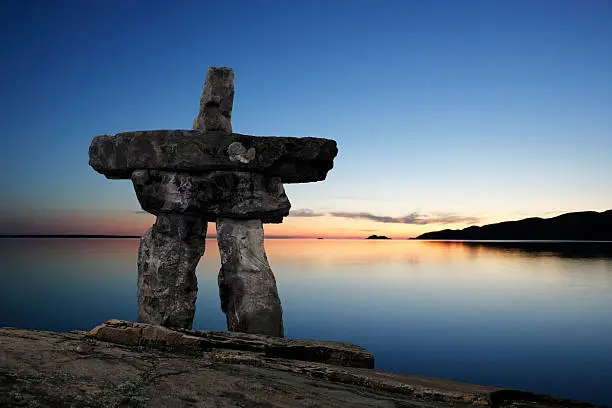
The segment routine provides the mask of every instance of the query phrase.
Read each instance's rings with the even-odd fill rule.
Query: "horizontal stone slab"
[[[197,130],[151,130],[120,133],[114,136],[109,135],[95,136],[89,148],[89,162],[90,166],[110,179],[129,179],[134,170],[151,169],[186,172],[205,172],[225,170],[255,172],[271,176],[280,177],[283,183],[304,183],[324,180],[328,172],[333,166],[333,161],[338,151],[336,141],[328,139],[308,137],[251,136],[233,133],[215,132],[205,132]]]
[[[154,170],[135,170],[132,175],[132,180],[137,197],[143,210],[157,215],[161,212],[169,212],[198,215],[213,221],[220,217],[240,219],[259,219],[267,223],[281,223],[284,217],[288,215],[291,206],[279,177],[270,177],[255,173],[224,171],[218,171],[203,174]]]
[[[147,346],[168,351],[172,351],[195,354],[213,349],[224,349],[250,351],[261,353],[265,357],[318,362],[347,367],[374,368],[374,358],[372,353],[361,347],[348,343],[306,340],[294,340],[271,336],[231,332],[201,331],[182,329],[173,329],[165,327],[141,323],[112,319],[95,328],[88,332],[87,336],[103,341],[130,346]]]

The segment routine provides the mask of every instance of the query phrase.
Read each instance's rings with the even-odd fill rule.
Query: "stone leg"
[[[275,279],[265,254],[263,229],[262,220],[241,220],[226,218],[220,218],[217,222],[217,236],[222,265],[218,279],[222,311],[226,314],[228,331],[270,335],[283,337],[282,309]]]
[[[207,223],[203,218],[173,213],[159,213],[155,223],[141,238],[138,257],[138,321],[171,327],[192,329],[197,293],[197,279],[195,273],[196,266],[204,252]]]

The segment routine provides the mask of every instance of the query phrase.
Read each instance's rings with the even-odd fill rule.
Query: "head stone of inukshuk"
[[[216,222],[217,236],[222,265],[218,279],[221,308],[226,315],[228,330],[283,337],[282,309],[275,280],[264,250],[263,223],[280,223],[289,212],[290,204],[283,187],[283,183],[304,183],[324,180],[338,151],[335,141],[323,138],[250,136],[232,133],[231,118],[234,93],[234,74],[231,68],[208,68],[200,103],[200,110],[191,130],[167,130],[137,131],[94,137],[89,149],[89,164],[93,169],[111,179],[131,179],[142,209],[156,216],[155,224],[142,236],[138,254],[138,321],[177,328],[192,328],[197,294],[196,267],[204,252],[207,222]]]

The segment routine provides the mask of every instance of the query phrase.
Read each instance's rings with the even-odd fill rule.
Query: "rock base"
[[[0,328],[0,406],[9,408],[18,407],[235,407],[349,407],[474,408],[478,407],[507,408],[597,408],[591,404],[524,392],[455,382],[447,380],[389,373],[383,371],[271,357],[260,351],[252,351],[252,347],[272,341],[287,342],[287,350],[297,344],[309,346],[310,342],[231,333],[175,331],[163,327],[113,320],[89,332],[57,333],[41,331]],[[202,338],[214,347],[189,354],[172,353],[169,344],[179,345],[197,341]],[[369,352],[352,345],[320,342],[333,349],[354,348],[354,353],[368,356]]]

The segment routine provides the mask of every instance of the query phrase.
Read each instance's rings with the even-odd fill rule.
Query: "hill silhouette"
[[[546,219],[536,217],[513,221],[509,221],[481,226],[473,226],[460,230],[447,229],[423,234],[414,239],[425,239],[481,240],[578,240],[607,241],[612,240],[612,209],[604,212],[589,211],[568,213]]]

